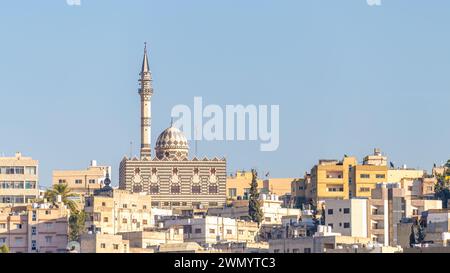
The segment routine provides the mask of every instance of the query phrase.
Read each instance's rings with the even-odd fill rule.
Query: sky
[[[40,186],[50,186],[52,170],[84,169],[93,158],[100,164],[113,166],[113,184],[118,185],[118,169],[120,160],[130,153],[130,141],[134,142],[132,152],[137,155],[140,141],[140,117],[138,81],[144,41],[148,42],[150,64],[154,81],[154,94],[152,100],[152,144],[161,131],[169,126],[171,109],[178,104],[193,106],[194,96],[202,96],[204,104],[280,105],[280,146],[275,152],[260,152],[258,141],[198,141],[198,155],[226,157],[228,173],[244,169],[256,168],[262,173],[270,172],[270,177],[300,177],[322,158],[341,159],[344,154],[357,156],[359,160],[378,146],[396,165],[430,169],[434,163],[441,164],[450,157],[448,118],[450,114],[450,16],[450,0],[382,0],[380,6],[369,6],[365,0],[137,0],[130,1],[108,0],[82,0],[79,6],[69,6],[65,0],[16,0],[2,2],[0,9],[0,110],[0,153],[11,157],[17,150],[40,161]]]

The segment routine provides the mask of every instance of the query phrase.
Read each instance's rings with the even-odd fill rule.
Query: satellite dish
[[[73,241],[69,242],[66,248],[67,252],[70,253],[80,253],[80,243],[76,241]]]

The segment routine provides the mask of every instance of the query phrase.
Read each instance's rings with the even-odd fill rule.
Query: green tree
[[[70,215],[69,222],[69,241],[79,241],[80,235],[84,232],[85,228],[86,215],[84,211],[76,211]]]
[[[4,245],[0,246],[0,253],[8,253],[10,252],[9,248],[6,244],[2,244]]]
[[[442,200],[442,206],[443,208],[447,208],[448,204],[448,199],[449,201],[450,197],[449,181],[446,181],[445,177],[443,176],[437,176],[437,180],[438,180],[435,186],[435,197],[441,200]]]
[[[418,219],[414,219],[412,225],[411,224],[410,242],[410,246],[412,247],[416,244],[420,244],[424,241],[426,236],[424,224],[425,224],[424,219],[421,218],[420,221]]]
[[[76,194],[72,193],[70,189],[67,184],[54,184],[52,188],[47,190],[44,196],[49,202],[56,203],[59,194],[61,197],[62,202],[70,209],[72,214],[78,212],[77,206],[75,202],[69,198],[77,196]]]
[[[252,169],[252,180],[249,195],[249,215],[252,220],[253,221],[258,223],[258,226],[262,221],[263,213],[261,209],[260,204],[258,188],[257,177],[257,173],[255,169]]]

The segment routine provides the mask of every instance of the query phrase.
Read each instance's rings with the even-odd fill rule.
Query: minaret
[[[153,95],[152,78],[151,72],[149,68],[146,43],[145,42],[143,62],[140,74],[140,87],[139,92],[141,100],[141,147],[140,154],[141,160],[145,158],[150,159],[151,157],[151,148],[150,144],[151,130],[151,96]]]

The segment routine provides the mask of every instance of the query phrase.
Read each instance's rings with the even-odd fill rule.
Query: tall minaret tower
[[[150,159],[151,157],[151,148],[150,144],[151,130],[151,97],[153,94],[152,80],[152,76],[151,72],[149,68],[146,43],[145,42],[143,62],[140,74],[140,87],[139,92],[141,100],[141,147],[140,154],[141,160],[145,158]]]

